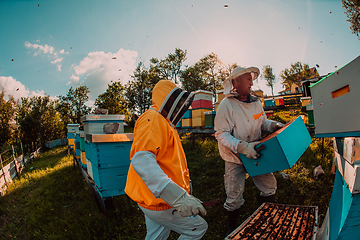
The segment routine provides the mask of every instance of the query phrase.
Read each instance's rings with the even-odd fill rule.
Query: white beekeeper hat
[[[245,68],[241,67],[237,67],[232,71],[230,75],[223,83],[224,91],[224,95],[227,96],[237,96],[238,94],[234,91],[233,90],[232,80],[242,75],[247,73],[251,73],[252,78],[253,82],[260,74],[260,72],[258,68],[256,67],[249,67]]]

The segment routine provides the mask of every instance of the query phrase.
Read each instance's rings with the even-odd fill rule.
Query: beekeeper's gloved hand
[[[201,201],[193,196],[188,194],[185,190],[172,181],[168,183],[164,189],[160,194],[160,198],[173,207],[179,212],[182,217],[188,217],[194,215],[199,215],[199,211],[204,217],[207,213],[206,210],[203,206]]]
[[[256,159],[261,156],[260,155],[255,149],[255,146],[261,143],[262,142],[256,141],[258,142],[253,142],[249,143],[244,141],[240,141],[238,145],[238,153],[242,153],[242,154],[246,155],[247,158],[252,159]]]
[[[279,122],[274,121],[274,122],[271,123],[271,127],[272,131],[275,131],[283,127],[285,125]]]

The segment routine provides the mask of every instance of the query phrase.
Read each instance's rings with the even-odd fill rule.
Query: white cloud
[[[54,47],[47,45],[48,44],[42,45],[36,44],[32,44],[27,41],[26,43],[25,41],[25,47],[29,49],[34,50],[34,56],[36,56],[40,54],[45,54],[52,58],[54,58],[54,60],[50,60],[52,64],[56,64],[57,66],[58,71],[61,71],[61,65],[59,64],[63,59],[58,56],[58,54],[69,54],[69,52],[65,52],[65,50],[63,49],[57,52]],[[35,41],[38,42],[39,42],[39,40]]]
[[[44,90],[29,91],[29,89],[27,88],[19,81],[10,76],[9,77],[1,76],[0,77],[0,92],[3,88],[5,91],[5,98],[7,99],[9,95],[13,96],[16,101],[22,97],[28,97],[41,96],[41,97],[45,96],[45,94]],[[55,100],[59,98],[57,96],[53,97],[51,97],[50,95],[50,99]]]
[[[35,56],[41,53],[42,51],[45,55],[46,53],[53,54],[54,52],[54,47],[47,45],[47,44],[43,46],[43,45],[36,44],[32,44],[28,42],[25,42],[25,47],[27,47],[27,48],[36,50],[39,49],[39,51],[34,53],[34,57]]]
[[[19,99],[22,97],[27,97],[29,93],[29,90],[20,82],[10,76],[11,77],[8,77],[0,76],[0,90],[3,89],[5,90],[5,96],[12,95],[15,99]]]
[[[75,74],[71,76],[71,81],[66,84],[68,85],[70,84],[75,85],[79,84],[88,86],[90,91],[89,96],[90,100],[96,99],[99,94],[103,93],[107,89],[107,85],[115,81],[119,81],[123,84],[125,84],[131,79],[130,75],[132,75],[136,67],[136,60],[138,53],[134,51],[119,49],[119,51],[115,53],[106,53],[102,51],[94,52],[90,52],[77,66],[76,64],[71,67],[75,70]]]
[[[58,58],[53,61],[50,62],[54,64],[60,62],[64,59],[62,58]]]

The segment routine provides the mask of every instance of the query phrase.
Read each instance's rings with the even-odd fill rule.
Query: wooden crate
[[[280,240],[284,239],[305,240],[313,240],[316,234],[318,221],[318,207],[314,206],[307,206],[289,205],[268,203],[264,203],[246,220],[236,229],[224,239],[230,240],[253,239],[257,239]]]
[[[310,87],[314,109],[315,131],[315,137],[360,137],[360,93],[360,55],[357,58],[343,67],[312,85]]]
[[[249,176],[255,176],[291,168],[295,164],[311,143],[312,141],[311,137],[307,129],[301,116],[300,116],[289,123],[279,130],[262,139],[260,144],[255,147],[259,148],[264,147],[264,149],[260,151],[261,156],[256,160],[247,158],[246,155],[240,154],[241,160],[245,166]]]

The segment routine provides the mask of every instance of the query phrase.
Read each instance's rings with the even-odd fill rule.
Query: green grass
[[[66,147],[59,147],[42,154],[31,164],[27,166],[21,176],[10,185],[6,195],[0,198],[0,239],[129,239],[145,239],[146,227],[143,214],[134,202],[125,195],[114,197],[113,200],[115,207],[112,211],[100,211],[90,188],[85,181],[77,166],[73,166],[73,159],[68,157]],[[276,203],[315,206],[319,206],[319,216],[324,217],[328,206],[333,186],[334,176],[331,172],[332,162],[332,144],[331,139],[315,139],[297,163],[290,169],[282,171],[292,176],[289,180],[283,179],[278,171],[274,173],[278,182],[278,190],[276,196]],[[195,136],[195,140],[189,133],[181,137],[186,154],[193,186],[193,194],[204,202],[216,199],[220,200],[221,204],[207,209],[208,215],[203,218],[208,222],[209,227],[204,239],[224,239],[227,222],[226,214],[222,205],[226,198],[223,181],[224,169],[224,162],[219,155],[216,140],[212,137]],[[245,203],[241,208],[240,223],[250,216],[259,206],[257,199],[259,193],[251,178],[247,178],[244,195]],[[273,117],[282,122],[286,122],[297,116],[300,112],[296,110],[276,112]],[[321,164],[326,173],[316,181],[312,177],[313,169]],[[168,239],[177,239],[179,235],[173,231]]]

